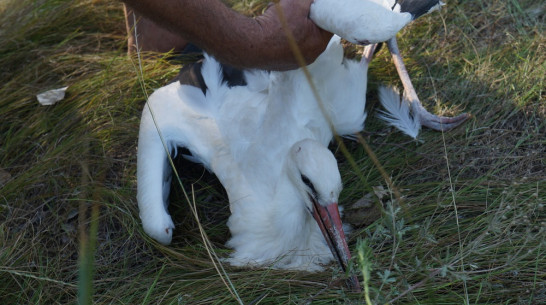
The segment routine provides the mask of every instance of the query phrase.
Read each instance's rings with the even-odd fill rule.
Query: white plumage
[[[361,62],[344,59],[339,37],[334,36],[327,48],[314,63],[307,67],[323,104],[315,99],[307,79],[301,69],[283,72],[243,71],[246,85],[229,87],[223,80],[221,66],[215,59],[205,55],[201,72],[207,88],[205,94],[199,88],[175,82],[159,89],[151,95],[143,112],[140,127],[137,170],[138,180],[138,203],[144,231],[163,244],[171,243],[174,224],[167,210],[171,170],[167,158],[166,150],[176,153],[177,147],[185,147],[192,153],[191,160],[202,164],[216,175],[228,193],[231,215],[227,223],[232,235],[226,245],[234,249],[228,261],[237,266],[251,265],[306,270],[319,270],[327,262],[336,259],[345,271],[350,255],[342,227],[337,204],[342,184],[336,160],[327,147],[334,134],[349,135],[364,129],[367,71],[375,46],[368,46]],[[395,12],[387,8],[395,0],[347,0],[338,6],[338,2],[331,0],[316,0],[312,7],[311,18],[318,24],[358,43],[382,41],[393,37],[399,29],[417,15],[409,13],[398,13],[413,1],[422,2],[427,0],[396,1]],[[381,89],[380,98],[387,112],[387,121],[412,136],[416,137],[423,108],[411,106],[418,113],[411,116],[409,108],[392,89]],[[358,279],[351,277],[351,285],[358,290]],[[428,0],[425,10],[429,10],[433,1]]]
[[[208,88],[205,96],[198,88],[176,82],[159,89],[150,96],[148,104],[155,114],[160,131],[171,152],[178,146],[188,148],[195,159],[216,174],[228,193],[232,215],[228,222],[232,237],[227,245],[234,249],[231,262],[237,265],[260,265],[273,264],[279,268],[315,270],[333,258],[318,227],[309,212],[310,204],[308,193],[314,193],[302,181],[302,175],[310,179],[323,204],[337,203],[341,182],[335,159],[327,147],[333,135],[302,71],[272,72],[255,71],[245,72],[246,86],[229,87],[221,81],[220,65],[212,58],[207,56],[202,67],[203,77]],[[361,131],[366,115],[364,110],[365,102],[367,62],[359,63],[344,59],[339,37],[335,37],[321,56],[308,68],[324,102],[324,107],[336,131],[342,135]],[[148,107],[144,107],[139,138],[138,163],[138,203],[145,232],[165,245],[170,243],[174,226],[166,208],[170,171],[165,152]]]
[[[439,8],[443,3],[437,0],[408,0],[404,1],[392,0],[345,0],[341,1],[325,0],[315,0],[311,6],[310,17],[319,27],[336,34],[355,44],[372,44],[386,41],[392,38],[405,26],[413,20],[423,14],[430,12]],[[402,11],[402,4],[405,2],[414,2],[408,5],[408,9]]]
[[[382,105],[387,111],[380,111],[378,117],[382,119],[390,125],[395,127],[409,136],[416,139],[421,128],[420,116],[415,115],[416,111],[409,108],[416,104],[409,103],[404,95],[401,100],[400,92],[395,88],[382,86],[378,88],[379,99]]]

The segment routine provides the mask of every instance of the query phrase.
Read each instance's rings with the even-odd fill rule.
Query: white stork
[[[327,48],[316,61],[307,67],[323,103],[319,105],[302,70],[271,72],[251,70],[241,72],[242,80],[235,85],[225,80],[222,65],[207,55],[198,70],[202,77],[201,88],[176,82],[160,88],[151,95],[143,111],[140,128],[137,167],[138,191],[137,198],[144,231],[162,244],[170,244],[175,226],[167,210],[171,171],[161,137],[162,136],[169,151],[176,153],[178,147],[186,147],[191,153],[191,160],[201,163],[218,177],[228,194],[231,214],[227,224],[232,235],[226,245],[234,249],[228,261],[235,266],[271,266],[279,268],[316,271],[335,258],[345,271],[350,256],[338,210],[338,200],[342,184],[336,160],[327,147],[334,134],[347,135],[363,130],[366,114],[364,109],[368,66],[373,54],[373,46],[367,47],[360,63],[344,58],[339,36],[334,36]],[[334,0],[316,0],[312,10],[312,19],[318,22],[321,5]],[[382,27],[377,23],[374,32],[367,36],[358,36],[370,42],[371,37],[388,37],[380,32]],[[391,20],[380,18],[379,22],[394,35],[399,29],[390,29]],[[400,101],[387,94],[381,97],[384,103],[395,104]],[[351,287],[358,289],[358,280],[353,276],[350,280]],[[395,109],[391,116],[400,117],[405,115]],[[378,12],[385,11],[384,7],[376,5]],[[376,0],[361,0],[357,2],[372,3]]]

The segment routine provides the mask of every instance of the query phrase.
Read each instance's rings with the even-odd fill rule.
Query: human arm
[[[297,68],[297,63],[290,48],[275,7],[271,6],[262,15],[255,18],[247,17],[234,11],[218,0],[122,0],[128,5],[141,14],[198,46],[214,56],[222,62],[238,67],[274,70],[283,70]],[[279,4],[284,10],[284,14],[289,28],[292,32],[307,62],[311,63],[325,48],[332,34],[318,28],[308,17],[310,4],[314,0],[281,0]]]

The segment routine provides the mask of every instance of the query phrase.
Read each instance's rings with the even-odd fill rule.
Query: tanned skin
[[[297,68],[298,65],[290,48],[277,12],[277,8],[272,5],[266,9],[263,15],[253,18],[242,15],[228,7],[219,0],[123,0],[127,5],[129,10],[134,10],[137,14],[145,17],[161,27],[169,31],[164,33],[167,40],[171,38],[174,43],[170,48],[176,48],[178,44],[189,41],[216,57],[219,61],[240,68],[256,68],[268,70],[285,70]],[[308,64],[312,62],[323,52],[333,34],[319,28],[308,18],[310,5],[314,0],[280,0],[278,4],[283,10],[289,28],[292,32]]]

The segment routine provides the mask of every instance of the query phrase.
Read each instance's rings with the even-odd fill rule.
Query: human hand
[[[284,26],[292,33],[293,37],[305,60],[306,64],[310,64],[323,52],[332,36],[332,33],[323,30],[316,25],[309,17],[310,6],[314,0],[280,0],[278,3],[284,15],[285,25],[281,20],[276,4],[271,4],[262,15],[255,18],[263,30],[264,48],[273,46],[277,46],[269,50],[276,53],[272,55],[277,60],[275,62],[284,63],[272,68],[281,70],[297,68],[299,66],[289,45]]]

